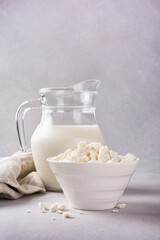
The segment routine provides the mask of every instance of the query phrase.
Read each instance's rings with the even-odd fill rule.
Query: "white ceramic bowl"
[[[118,202],[130,180],[131,177],[135,170],[139,160],[131,162],[115,163],[90,163],[70,162],[54,161],[54,158],[48,158],[47,160],[61,187],[65,195],[70,202],[73,208],[89,210],[101,210],[114,208]]]

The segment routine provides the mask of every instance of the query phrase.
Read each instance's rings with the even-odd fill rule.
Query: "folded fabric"
[[[15,199],[19,198],[20,197],[25,194],[31,194],[37,192],[44,192],[46,191],[44,186],[42,182],[35,169],[35,168],[31,151],[29,152],[18,152],[13,155],[9,157],[5,157],[0,159],[0,198]]]

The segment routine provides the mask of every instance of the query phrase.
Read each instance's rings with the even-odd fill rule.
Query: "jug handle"
[[[25,115],[28,111],[32,109],[36,109],[41,107],[41,99],[32,99],[28,101],[26,101],[20,105],[16,112],[15,121],[16,119],[16,125],[18,137],[19,142],[21,150],[21,151],[25,152],[27,151],[27,147],[25,134],[24,123],[24,119]]]

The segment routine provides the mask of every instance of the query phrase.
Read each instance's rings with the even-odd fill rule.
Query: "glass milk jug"
[[[69,148],[75,149],[80,141],[85,141],[88,143],[94,141],[104,144],[104,140],[101,132],[97,124],[95,113],[95,105],[97,94],[97,90],[100,84],[100,80],[87,80],[66,88],[46,88],[40,89],[40,99],[34,99],[24,102],[18,109],[16,113],[16,120],[17,130],[20,146],[22,151],[27,151],[24,128],[24,118],[27,111],[34,108],[41,108],[42,112],[42,117],[40,123],[35,130],[31,138],[31,146],[36,170],[43,182],[47,190],[54,191],[60,191],[61,189],[46,160],[49,157],[55,156],[63,152]]]

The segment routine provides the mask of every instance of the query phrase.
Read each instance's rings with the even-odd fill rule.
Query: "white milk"
[[[75,149],[80,141],[85,141],[89,143],[93,141],[100,142],[104,145],[104,140],[101,131],[97,125],[55,125],[51,126],[39,125],[34,132],[31,139],[31,144],[33,155],[35,166],[38,174],[42,180],[47,190],[57,191],[61,189],[59,185],[46,160],[49,157],[55,156],[59,154],[64,152],[66,149],[70,148]]]

